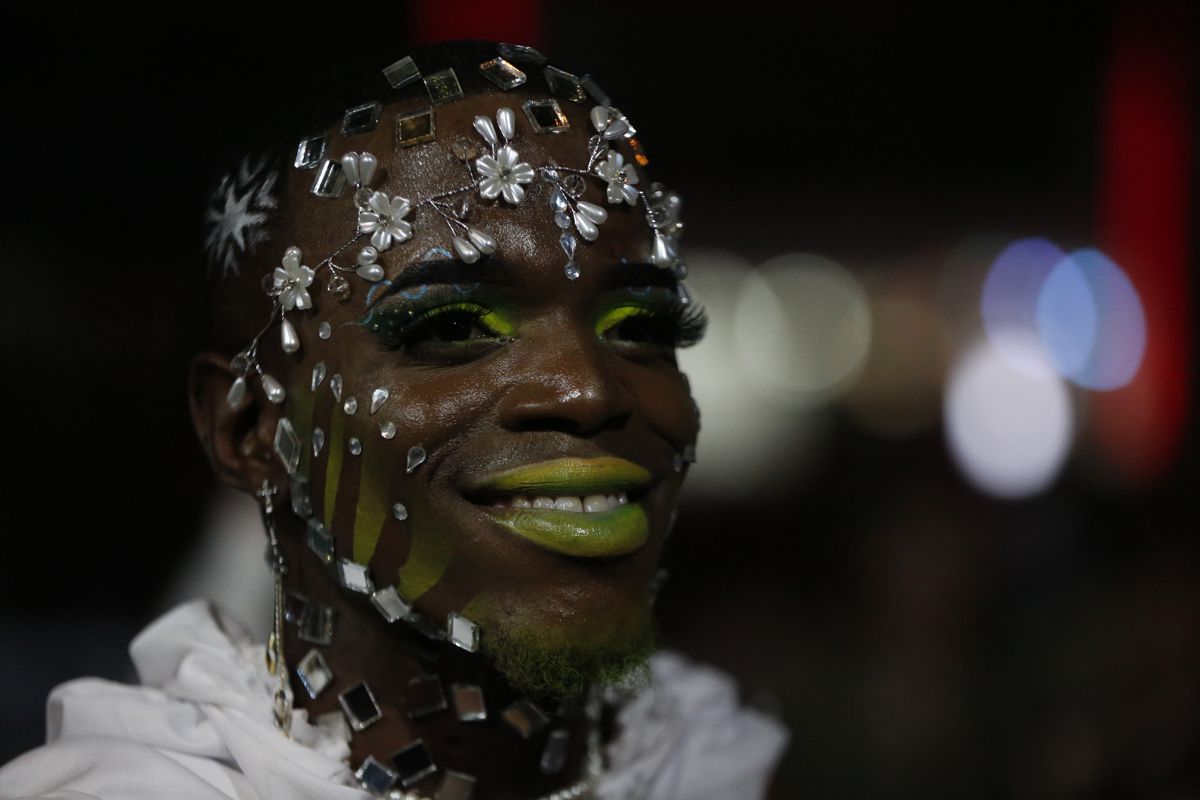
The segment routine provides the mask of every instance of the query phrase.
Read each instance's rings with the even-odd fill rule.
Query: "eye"
[[[479,322],[481,316],[478,312],[461,309],[447,309],[428,315],[425,320],[416,324],[409,334],[408,343],[411,344],[418,341],[451,343],[492,337],[496,335]]]
[[[665,351],[689,346],[699,341],[706,325],[706,318],[702,309],[682,306],[668,297],[641,303],[620,304],[604,313],[596,326],[597,335],[617,347],[634,349],[644,353]]]
[[[401,308],[382,313],[368,325],[376,333],[385,349],[403,352],[415,361],[429,363],[455,363],[472,360],[483,355],[508,340],[501,330],[506,328],[489,308],[473,303],[460,302],[432,307],[422,311]]]
[[[650,309],[629,307],[615,310],[623,315],[601,332],[602,338],[617,341],[640,344],[650,344],[672,346],[674,341],[673,331],[668,324]]]

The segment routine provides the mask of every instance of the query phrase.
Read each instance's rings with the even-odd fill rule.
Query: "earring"
[[[268,534],[269,542],[264,557],[274,577],[274,603],[273,626],[266,650],[266,661],[269,673],[278,677],[278,684],[274,698],[274,717],[277,725],[290,739],[291,699],[287,691],[287,679],[288,673],[283,645],[284,597],[283,577],[287,572],[286,563],[280,550],[275,528],[274,503],[277,488],[265,479],[258,494],[263,500],[262,510],[264,525]]]

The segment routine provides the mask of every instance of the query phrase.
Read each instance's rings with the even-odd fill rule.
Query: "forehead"
[[[578,246],[577,261],[608,262],[648,261],[654,238],[641,205],[609,204],[605,197],[606,183],[593,173],[583,179],[584,191],[579,199],[604,208],[608,215],[595,242],[586,242],[574,227],[559,228],[551,202],[555,187],[538,176],[523,186],[525,198],[515,205],[502,199],[484,200],[473,184],[478,175],[477,159],[492,152],[473,122],[481,115],[495,123],[498,109],[512,109],[516,128],[510,143],[520,161],[536,169],[556,166],[588,172],[591,139],[596,132],[587,115],[592,106],[556,100],[570,126],[556,134],[538,133],[522,108],[527,101],[552,99],[530,93],[480,93],[434,109],[418,101],[402,101],[383,106],[374,130],[344,136],[340,122],[328,128],[325,158],[337,164],[346,153],[372,153],[379,161],[370,189],[406,199],[415,207],[404,219],[412,225],[412,238],[383,252],[378,260],[390,277],[407,263],[422,261],[436,251],[453,254],[452,225],[427,200],[437,197],[444,210],[460,214],[466,223],[497,239],[497,252],[508,263],[556,262],[559,275],[567,259],[559,239],[566,233],[574,237]],[[306,264],[313,267],[351,241],[356,231],[355,187],[348,183],[335,198],[319,197],[311,192],[319,171],[288,168],[287,191],[280,215],[287,246],[300,246]],[[430,113],[433,139],[410,145],[403,141],[399,121]],[[633,153],[624,141],[608,143],[633,170],[637,170]],[[369,243],[364,237],[339,256],[339,266],[352,265],[359,248]],[[648,185],[638,172],[639,187]],[[469,211],[461,215],[464,201]]]

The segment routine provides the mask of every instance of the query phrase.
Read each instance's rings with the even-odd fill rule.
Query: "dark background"
[[[1098,489],[1071,470],[1043,497],[1008,504],[986,499],[958,478],[936,429],[899,443],[875,438],[837,417],[822,457],[788,489],[729,503],[686,505],[667,562],[673,576],[662,598],[664,640],[737,675],[749,700],[783,715],[795,735],[780,775],[795,797],[1199,797],[1197,707],[1200,702],[1200,554],[1196,548],[1198,483],[1194,447],[1162,482],[1135,490]],[[5,10],[5,187],[0,230],[6,282],[0,305],[6,471],[0,580],[0,763],[41,742],[43,697],[54,683],[83,674],[127,677],[126,641],[148,620],[177,562],[193,540],[212,484],[186,417],[184,382],[189,356],[201,345],[199,217],[233,131],[272,88],[359,48],[394,42],[397,59],[411,35],[411,8],[399,2],[327,9],[308,4],[177,7],[43,1]],[[547,54],[587,67],[638,125],[654,158],[653,173],[687,198],[688,247],[723,247],[755,261],[794,249],[830,255],[847,264],[886,264],[983,230],[1046,236],[1070,245],[1094,242],[1101,84],[1113,9],[1104,2],[949,3],[850,1],[716,6],[679,3],[549,4],[543,34]]]

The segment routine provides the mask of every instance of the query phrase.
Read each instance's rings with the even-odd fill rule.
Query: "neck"
[[[351,769],[358,770],[370,758],[410,779],[428,760],[437,770],[406,785],[398,779],[393,787],[429,799],[449,780],[443,796],[467,798],[449,787],[470,789],[465,775],[475,779],[474,800],[515,800],[547,796],[573,786],[585,776],[589,733],[594,727],[580,699],[534,701],[514,690],[481,653],[468,653],[447,642],[430,640],[403,621],[388,624],[364,596],[355,598],[333,584],[328,574],[308,554],[289,553],[289,574],[284,578],[293,618],[307,600],[310,615],[320,608],[332,609],[333,629],[329,645],[307,641],[316,626],[301,632],[298,618],[284,624],[285,649],[296,707],[307,709],[310,721],[316,722],[321,715],[345,713],[338,696],[365,682],[382,716],[356,730],[351,727]],[[333,677],[313,698],[296,674],[312,650],[319,652]],[[347,717],[354,721],[354,697],[366,697],[360,689],[345,698],[352,707]]]

